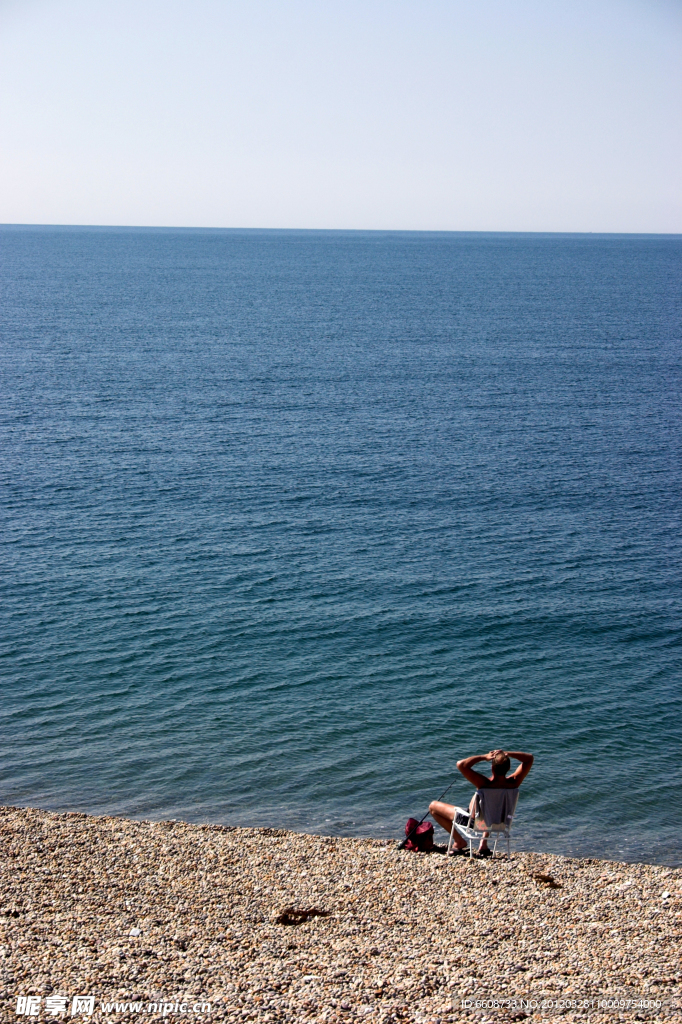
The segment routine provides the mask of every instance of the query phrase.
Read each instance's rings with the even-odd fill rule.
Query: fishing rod
[[[423,817],[412,829],[402,842],[398,846],[398,850],[404,849],[407,843],[412,837],[428,815],[428,809],[426,813]],[[445,796],[460,777],[458,774],[438,798],[438,801],[442,800],[444,796]]]

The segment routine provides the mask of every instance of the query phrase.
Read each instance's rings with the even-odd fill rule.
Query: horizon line
[[[454,229],[414,228],[361,228],[237,227],[186,225],[84,224],[14,222],[0,223],[0,230],[10,229],[141,231],[221,232],[323,234],[407,234],[458,235],[508,235],[555,236],[648,237],[671,238],[682,237],[681,232],[629,231],[606,231],[592,230],[588,231],[508,229]]]

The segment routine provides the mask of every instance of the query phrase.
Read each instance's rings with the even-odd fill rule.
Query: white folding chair
[[[455,806],[448,848],[449,855],[454,844],[455,832],[459,833],[469,843],[469,856],[473,857],[473,847],[474,841],[480,842],[486,832],[494,835],[493,857],[496,853],[497,843],[501,837],[507,840],[507,857],[510,858],[510,830],[518,799],[518,790],[504,790],[490,788],[476,791],[476,814],[467,809]],[[495,822],[495,817],[501,816],[491,804],[498,804],[502,798],[495,796],[488,798],[488,804],[486,808],[486,798],[488,794],[499,794],[501,793],[509,794],[506,798],[506,812],[501,822]],[[486,823],[486,816],[491,824]]]

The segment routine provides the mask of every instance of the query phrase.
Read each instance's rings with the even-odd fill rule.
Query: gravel
[[[74,996],[95,997],[93,1015],[75,1014],[73,1020],[306,1021],[504,1022],[522,1020],[681,1020],[682,869],[524,853],[487,861],[398,851],[396,845],[374,840],[321,837],[276,830],[140,821],[7,807],[0,809],[0,845],[4,879],[0,899],[0,1004],[3,1020],[18,1022],[32,1018],[17,1014],[17,997],[40,996],[37,1020],[71,1020]]]

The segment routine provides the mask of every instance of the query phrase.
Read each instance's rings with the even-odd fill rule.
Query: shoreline
[[[222,818],[209,813],[190,818],[181,817],[165,818],[158,816],[162,811],[148,812],[131,812],[124,809],[115,811],[93,810],[74,804],[63,806],[50,801],[44,805],[26,805],[0,804],[0,809],[33,810],[57,815],[66,814],[83,815],[95,819],[105,818],[151,824],[174,822],[192,827],[209,827],[257,831],[263,827],[278,832],[295,835],[306,835],[325,839],[373,841],[387,845],[398,844],[403,837],[404,818],[390,827],[382,826],[372,832],[363,828],[356,831],[323,831],[323,825],[318,829],[313,825],[287,822],[286,818],[264,826],[243,819],[229,824]],[[512,849],[519,853],[538,856],[559,857],[569,860],[592,861],[648,865],[671,870],[682,869],[682,856],[668,855],[666,859],[657,859],[653,856],[638,856],[626,849],[609,851],[590,844],[589,838],[582,840],[573,838],[564,844],[558,841],[543,849],[532,846],[522,828],[515,823],[512,839]],[[447,834],[428,816],[434,825],[434,842],[438,845],[447,843]]]
[[[524,853],[483,861],[398,851],[395,841],[317,836],[275,829],[159,822],[5,807],[0,808],[0,845],[5,878],[0,909],[3,952],[0,1000],[8,1019],[16,1020],[17,997],[40,996],[38,1020],[69,1020],[74,995],[95,997],[93,1021],[184,1019],[226,1021],[324,1021],[347,1020],[428,1022],[542,1020],[557,1016],[564,1020],[672,1019],[682,1007],[682,975],[678,953],[682,929],[682,869],[657,865]],[[58,1007],[66,996],[68,1009],[48,1015],[46,998]],[[603,1001],[631,1001],[629,1006],[598,1005]]]

